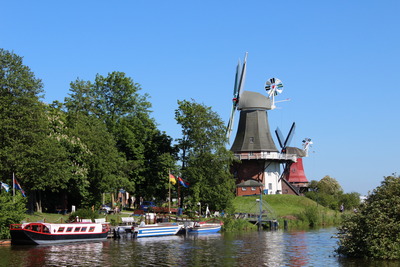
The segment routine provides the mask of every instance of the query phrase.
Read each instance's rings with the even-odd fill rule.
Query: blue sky
[[[247,78],[244,89],[264,93],[264,82],[271,77],[282,79],[284,90],[277,100],[291,98],[290,102],[280,103],[279,108],[269,112],[270,127],[273,131],[277,126],[286,134],[293,121],[298,125],[291,145],[300,146],[304,137],[311,137],[314,143],[309,157],[303,160],[306,174],[309,180],[318,180],[328,175],[338,180],[346,193],[354,191],[364,194],[378,186],[385,176],[395,173],[400,174],[400,151],[398,110],[400,75],[399,1],[260,1],[208,1],[74,1],[7,1],[2,4],[2,18],[0,26],[0,47],[24,57],[24,62],[44,83],[45,101],[50,103],[54,100],[63,101],[69,92],[69,83],[77,79],[93,80],[97,73],[105,76],[111,71],[121,71],[141,85],[143,93],[148,93],[153,106],[153,116],[161,129],[174,138],[180,138],[180,129],[173,118],[178,100],[191,99],[211,107],[226,121],[229,119],[236,63],[248,52]]]

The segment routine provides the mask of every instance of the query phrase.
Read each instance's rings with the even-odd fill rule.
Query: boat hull
[[[102,240],[107,239],[108,233],[89,234],[80,234],[60,235],[56,235],[37,233],[32,232],[23,230],[10,230],[11,238],[11,244],[34,245],[38,245],[58,243],[71,242],[79,242],[89,241]]]
[[[60,243],[71,242],[103,240],[107,238],[109,229],[108,225],[103,224],[91,223],[80,224],[76,223],[68,224],[32,223],[27,223],[23,224],[16,224],[10,226],[11,243],[19,245],[38,245]]]
[[[137,238],[146,237],[162,236],[171,235],[175,235],[181,230],[182,226],[183,225],[177,225],[171,224],[169,225],[151,225],[141,226],[135,227],[134,232],[134,233]]]
[[[218,226],[202,226],[193,228],[189,228],[188,231],[190,233],[198,233],[196,234],[203,233],[216,233],[220,231],[221,230],[221,226],[220,225]]]

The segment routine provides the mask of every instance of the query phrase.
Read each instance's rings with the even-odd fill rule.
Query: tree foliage
[[[344,219],[339,229],[339,245],[337,252],[342,255],[353,257],[363,257],[381,259],[400,259],[400,176],[393,175],[385,177],[380,186],[375,189],[367,198],[363,204],[359,207],[358,212]]]
[[[21,222],[25,215],[26,209],[25,207],[26,201],[25,197],[24,199],[21,194],[16,194],[14,198],[10,193],[6,193],[5,191],[1,190],[0,195],[0,239],[6,239],[10,238],[9,228],[10,224],[16,224]]]
[[[319,181],[314,180],[310,181],[309,188],[310,191],[305,193],[305,196],[315,201],[319,204],[326,207],[330,208],[334,210],[338,210],[341,206],[348,210],[352,210],[357,207],[360,203],[360,194],[355,192],[348,193],[344,193],[340,185],[337,180],[329,176],[325,176]]]
[[[183,101],[178,101],[179,108],[175,111],[175,119],[182,128],[182,138],[178,140],[178,146],[180,150],[180,159],[182,163],[182,167],[181,172],[183,177],[190,182],[190,186],[188,194],[191,205],[195,206],[198,202],[209,205],[211,209],[221,210],[229,208],[234,195],[234,188],[235,182],[229,170],[233,157],[230,151],[225,148],[226,139],[225,134],[225,126],[219,116],[208,107],[204,105],[185,100]]]

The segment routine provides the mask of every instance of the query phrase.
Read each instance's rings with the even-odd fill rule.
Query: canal
[[[0,246],[0,266],[150,266],[389,266],[399,266],[400,262],[367,261],[350,259],[343,259],[336,256],[334,252],[337,241],[334,237],[336,228],[324,228],[315,230],[293,231],[285,231],[281,230],[273,231],[230,233],[219,234],[175,236],[133,239],[132,238],[110,239],[100,242],[92,242],[73,244],[67,244],[47,246],[18,246],[4,245]]]

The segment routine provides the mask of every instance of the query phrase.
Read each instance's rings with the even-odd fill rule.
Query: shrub
[[[78,217],[81,219],[90,219],[94,220],[94,219],[98,218],[98,212],[94,211],[93,211],[90,209],[79,209],[75,212],[71,213],[71,214],[68,219],[71,222],[76,220],[76,217]]]
[[[382,259],[400,259],[400,177],[390,176],[385,178],[381,185],[374,190],[368,197],[365,202],[358,208],[358,212],[345,217],[342,224],[339,228],[337,253],[344,256],[359,257]]]

